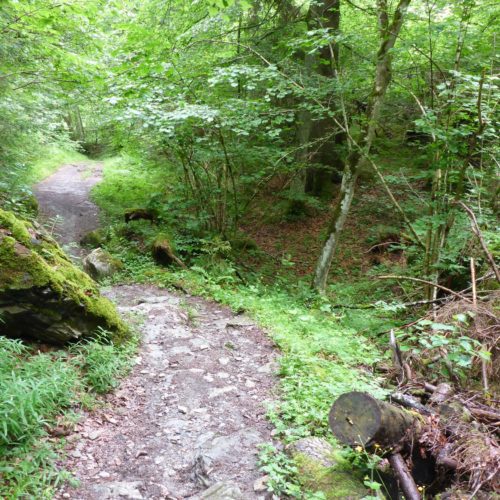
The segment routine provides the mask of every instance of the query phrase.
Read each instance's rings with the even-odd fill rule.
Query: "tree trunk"
[[[369,153],[375,136],[376,126],[379,119],[384,97],[391,80],[391,51],[394,46],[402,26],[405,14],[411,0],[400,0],[389,26],[386,0],[377,0],[381,41],[377,56],[375,79],[368,109],[365,129],[362,138],[362,147],[365,154]],[[344,170],[341,192],[333,210],[329,226],[328,237],[318,260],[313,285],[319,292],[324,293],[326,287],[327,279],[340,234],[343,228],[348,215],[355,190],[356,182],[363,165],[364,156],[357,152],[351,152],[346,162]]]
[[[316,164],[307,168],[305,179],[305,192],[319,197],[324,191],[325,186],[331,182],[335,174],[338,178],[344,166],[342,158],[338,151],[338,146],[345,141],[345,134],[340,131],[332,118],[327,117],[311,121],[309,133],[309,140],[317,142],[315,150],[310,152],[309,157],[311,163]],[[307,22],[309,30],[322,29],[328,29],[336,34],[340,28],[340,0],[324,0],[320,2],[313,2],[310,7]],[[337,78],[339,51],[337,43],[329,43],[320,49],[317,56],[310,56],[313,60],[310,64],[315,63],[315,71],[324,78]]]

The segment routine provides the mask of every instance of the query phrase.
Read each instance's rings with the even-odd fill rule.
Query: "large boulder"
[[[123,265],[121,261],[115,258],[110,254],[101,248],[97,248],[90,253],[83,261],[83,266],[85,270],[90,276],[96,280],[111,276],[123,268]]]
[[[19,338],[24,337],[52,343],[60,344],[91,336],[100,327],[110,332],[111,341],[119,342],[128,337],[128,330],[119,317],[112,303],[100,295],[96,283],[85,273],[73,265],[55,241],[36,225],[20,219],[10,212],[0,209],[0,334]]]

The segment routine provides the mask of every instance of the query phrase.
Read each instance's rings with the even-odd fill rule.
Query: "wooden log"
[[[124,220],[126,224],[132,221],[139,220],[149,220],[152,224],[156,223],[158,217],[156,211],[152,209],[140,208],[134,208],[130,209],[127,209],[124,214]]]
[[[368,394],[355,391],[341,395],[333,404],[329,415],[329,422],[332,432],[339,441],[350,446],[360,445],[369,448],[376,444],[385,449],[394,448],[403,440],[412,429],[419,426],[420,420],[418,415],[385,402],[376,399]]]

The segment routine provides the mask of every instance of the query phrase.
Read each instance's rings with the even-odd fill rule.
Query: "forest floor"
[[[270,339],[246,317],[232,313],[228,308],[188,295],[180,297],[164,289],[148,285],[133,284],[110,287],[104,292],[116,305],[125,318],[141,332],[142,341],[132,371],[116,391],[106,396],[97,410],[83,413],[71,435],[67,436],[67,458],[60,466],[71,471],[80,482],[76,488],[65,486],[57,492],[56,498],[93,499],[132,498],[218,498],[217,493],[205,497],[208,486],[224,484],[232,498],[264,498],[257,463],[257,444],[271,440],[271,425],[265,420],[266,404],[274,398],[275,349]],[[43,216],[54,221],[55,237],[77,258],[83,255],[77,243],[84,234],[99,225],[99,209],[89,199],[91,188],[101,179],[101,164],[66,164],[35,188]]]

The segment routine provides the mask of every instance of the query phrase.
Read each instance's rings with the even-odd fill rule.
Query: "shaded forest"
[[[491,0],[141,0],[0,0],[0,399],[0,497],[52,498],[68,474],[54,457],[53,428],[73,428],[80,411],[93,411],[104,392],[113,392],[141,354],[141,329],[99,294],[121,286],[153,286],[227,305],[238,315],[246,315],[267,333],[279,352],[275,401],[266,410],[273,438],[259,447],[258,469],[266,479],[254,498],[491,498],[499,485],[498,300],[500,238],[498,234],[498,104],[500,96],[497,51],[498,6]],[[296,443],[317,438],[331,448],[327,465],[311,466]],[[82,207],[69,200],[66,214],[48,209],[45,183],[62,197],[71,191],[78,176]],[[181,305],[189,327],[196,328],[197,314],[189,300]],[[363,420],[369,407],[378,423]]]

